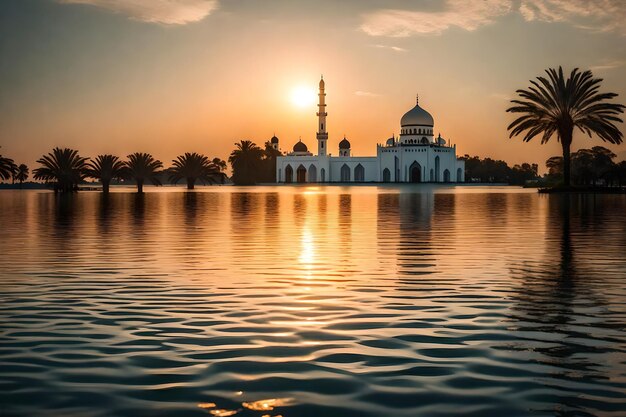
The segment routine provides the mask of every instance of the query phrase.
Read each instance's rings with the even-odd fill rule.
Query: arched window
[[[292,169],[291,165],[287,165],[285,169],[285,183],[292,183],[293,181],[293,167]]]
[[[323,168],[320,170],[321,182],[326,182],[325,173],[325,169]]]
[[[429,142],[427,138],[426,137],[422,137],[421,142],[423,144],[428,144]]]
[[[386,167],[383,171],[383,182],[390,182],[391,180],[391,174],[389,169],[387,168]]]
[[[445,169],[443,173],[443,181],[447,183],[451,182],[450,181],[450,171],[447,169]]]
[[[296,172],[297,178],[297,182],[300,183],[305,183],[306,181],[306,168],[302,165],[300,165],[297,170]]]
[[[458,168],[457,171],[457,177],[456,181],[459,182],[463,182],[463,173],[461,168]]]
[[[317,182],[317,170],[315,166],[316,165],[311,164],[308,171],[308,182],[314,183],[312,182]]]
[[[350,182],[350,169],[347,164],[343,164],[342,168],[341,166],[340,174],[341,182]]]
[[[354,172],[354,176],[355,182],[364,182],[365,178],[365,171],[363,166],[360,163],[355,167]]]
[[[440,158],[438,155],[435,159],[435,182],[440,182]]]
[[[430,172],[430,182],[433,182],[434,180],[434,171],[431,167]]]

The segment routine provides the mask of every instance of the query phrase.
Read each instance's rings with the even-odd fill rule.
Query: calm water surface
[[[44,191],[0,191],[0,416],[278,416],[288,417],[437,416],[626,416],[626,196],[546,196],[515,188],[447,187],[363,187],[205,188],[189,193],[179,189],[151,189],[142,198],[122,189],[106,198],[94,191],[60,197]]]

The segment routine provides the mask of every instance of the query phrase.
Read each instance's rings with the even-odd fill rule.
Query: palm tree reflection
[[[596,287],[599,283],[589,278],[599,276],[592,270],[595,266],[585,264],[576,253],[576,246],[572,236],[583,235],[587,226],[581,220],[588,208],[574,197],[567,195],[550,195],[548,203],[548,235],[558,236],[555,242],[547,242],[547,246],[555,244],[559,250],[551,251],[549,246],[545,258],[539,262],[528,262],[511,268],[512,277],[520,282],[513,297],[514,306],[510,316],[513,325],[509,330],[519,338],[517,343],[505,349],[528,352],[536,367],[536,373],[548,366],[551,371],[542,378],[543,384],[562,394],[553,396],[555,404],[550,410],[556,409],[566,415],[573,410],[584,410],[590,405],[584,398],[585,384],[599,379],[607,380],[611,365],[601,363],[600,358],[607,358],[611,350],[611,325],[602,318],[607,308],[605,301]]]

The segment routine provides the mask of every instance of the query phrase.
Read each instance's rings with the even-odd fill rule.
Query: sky
[[[377,145],[399,131],[400,117],[414,106],[417,93],[422,107],[434,116],[436,133],[457,145],[457,153],[504,159],[510,164],[529,162],[543,164],[548,157],[562,153],[556,138],[543,146],[537,137],[530,143],[508,138],[507,127],[514,117],[505,112],[516,92],[549,67],[590,69],[603,80],[602,89],[620,94],[617,101],[626,105],[626,0],[316,0],[0,0],[0,154],[29,165],[56,146],[77,148],[84,157],[107,153],[123,156],[136,151],[149,152],[168,166],[173,157],[188,151],[226,159],[237,140],[250,139],[261,145],[275,134],[286,152],[300,139],[316,152],[316,103],[302,99],[294,104],[293,91],[315,92],[321,73],[326,83],[329,145],[332,154],[345,134],[351,143],[354,156],[375,155]],[[574,149],[604,144],[577,133],[573,145]],[[626,145],[604,145],[626,159]]]

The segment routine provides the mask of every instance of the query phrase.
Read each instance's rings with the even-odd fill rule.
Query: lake
[[[276,416],[290,417],[445,416],[626,416],[626,195],[538,195],[535,190],[508,187],[404,186],[252,187],[202,187],[191,193],[179,188],[152,188],[143,197],[121,188],[107,197],[95,191],[60,197],[46,191],[0,191],[0,415],[5,416]]]

